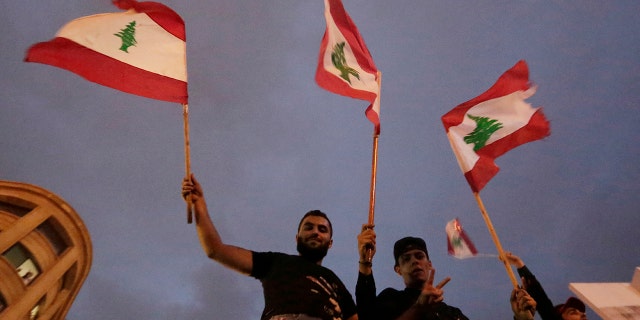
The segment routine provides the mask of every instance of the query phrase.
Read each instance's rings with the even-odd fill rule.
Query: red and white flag
[[[540,108],[533,108],[525,100],[533,95],[537,91],[535,87],[530,86],[528,68],[525,61],[521,60],[510,69],[500,76],[496,83],[489,89],[481,95],[461,104],[442,116],[442,121],[452,148],[459,164],[473,192],[478,193],[497,173],[499,169],[494,160],[508,151],[523,144],[544,138],[550,134],[550,128],[549,123]]]
[[[378,71],[370,54],[357,28],[345,10],[340,0],[325,0],[325,9],[326,29],[321,44],[318,64],[315,79],[319,86],[331,92],[358,99],[369,101],[369,105],[365,112],[367,118],[374,124],[376,133],[379,133],[380,123],[379,117],[380,111],[380,87],[378,76]]]
[[[71,71],[93,82],[129,93],[154,99],[186,104],[188,99],[187,82],[185,25],[181,17],[167,6],[154,2],[138,2],[134,0],[113,0],[114,4],[127,12],[100,14],[78,18],[63,26],[52,40],[35,44],[27,52],[25,61],[47,64]]]
[[[458,217],[448,222],[446,226],[446,230],[448,247],[448,253],[453,256],[457,258],[462,259],[472,257],[477,255],[478,253],[474,245],[463,229],[460,223]]]

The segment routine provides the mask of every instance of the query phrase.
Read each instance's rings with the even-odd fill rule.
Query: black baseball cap
[[[420,238],[416,237],[405,237],[395,242],[394,247],[394,257],[396,265],[398,264],[398,257],[408,251],[416,249],[423,251],[426,255],[429,260],[429,256],[426,244],[424,240]]]
[[[560,304],[554,307],[559,316],[560,315],[567,309],[570,308],[574,308],[584,313],[585,311],[585,305],[580,299],[573,297],[569,297],[565,303],[564,304]]]

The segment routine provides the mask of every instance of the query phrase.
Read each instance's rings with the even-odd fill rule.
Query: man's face
[[[586,314],[574,308],[567,308],[562,314],[562,319],[565,320],[585,320],[587,319]]]
[[[314,262],[321,261],[327,253],[329,248],[332,246],[331,231],[328,221],[325,218],[316,216],[307,216],[302,222],[296,236],[297,249],[301,256],[309,259]]]
[[[429,271],[431,268],[431,263],[427,258],[426,253],[418,249],[413,249],[404,253],[398,257],[398,265],[393,268],[403,279],[406,286],[421,289],[423,285],[427,280]]]

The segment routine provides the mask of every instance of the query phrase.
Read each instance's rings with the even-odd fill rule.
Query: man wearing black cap
[[[580,299],[573,297],[569,297],[565,303],[555,306],[556,313],[560,315],[563,320],[586,320],[587,318],[585,313],[586,309],[585,310],[585,305]]]
[[[376,291],[371,259],[375,253],[375,233],[372,225],[363,225],[362,233],[358,234],[358,246],[360,255],[358,280],[356,287],[356,301],[359,320],[416,319],[469,320],[458,308],[450,306],[443,302],[443,294],[442,287],[449,281],[449,277],[437,285],[433,286],[434,270],[429,259],[427,247],[423,239],[414,237],[406,237],[397,241],[394,246],[395,272],[402,277],[406,286],[404,290],[397,290],[393,288],[386,288],[376,297]]]

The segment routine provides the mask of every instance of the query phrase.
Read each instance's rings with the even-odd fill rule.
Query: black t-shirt
[[[395,319],[401,315],[413,305],[419,297],[421,290],[410,288],[399,290],[392,288],[386,288],[376,296],[376,292],[375,281],[373,275],[366,275],[359,273],[356,289],[356,297],[358,305],[358,314],[360,320],[390,320]],[[440,302],[428,310],[425,310],[420,319],[431,320],[469,320],[457,307],[450,306],[443,302]]]
[[[351,295],[338,277],[329,269],[314,263],[310,262],[299,256],[273,252],[253,252],[253,266],[251,276],[261,281],[263,288],[265,307],[261,319],[267,320],[276,315],[301,314],[324,320],[347,319],[356,313],[356,307]]]
[[[421,290],[409,288],[406,288],[401,291],[391,288],[387,288],[380,293],[376,301],[379,304],[377,310],[384,310],[383,314],[388,314],[390,315],[389,319],[393,319],[399,316],[413,305],[420,294]],[[448,305],[443,302],[440,302],[424,315],[424,319],[439,319],[464,320],[468,320],[459,309]],[[388,319],[382,317],[379,319]]]

